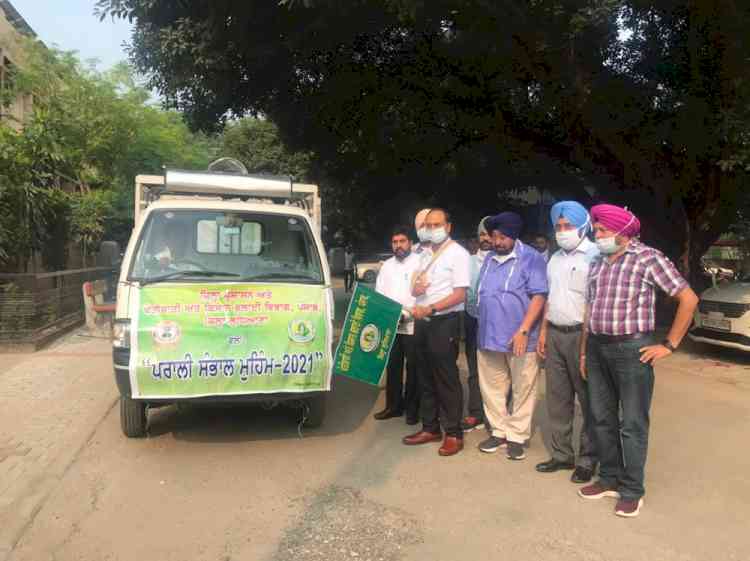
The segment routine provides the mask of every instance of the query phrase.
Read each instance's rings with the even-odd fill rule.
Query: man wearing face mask
[[[421,388],[421,402],[422,430],[403,439],[405,445],[418,445],[443,440],[443,430],[446,435],[438,452],[442,456],[451,456],[463,450],[463,431],[461,427],[463,408],[463,395],[457,363],[459,340],[459,315],[464,309],[466,290],[470,283],[470,254],[450,238],[452,227],[448,213],[442,209],[431,209],[425,221],[425,226],[429,232],[432,245],[429,261],[422,260],[417,274],[414,279],[412,293],[417,298],[413,313],[416,320],[415,331],[416,352],[419,365],[418,372]]]
[[[418,417],[419,397],[413,339],[414,329],[414,321],[409,311],[415,305],[415,299],[411,292],[411,282],[420,262],[420,258],[411,251],[412,246],[408,227],[400,226],[393,230],[391,238],[393,256],[384,262],[378,274],[375,288],[377,292],[401,304],[403,308],[402,316],[392,348],[387,367],[386,403],[384,409],[373,416],[377,421],[402,416],[405,410],[408,424],[416,424]],[[404,359],[407,369],[405,395],[403,381]]]
[[[478,292],[479,318],[478,341],[478,360],[479,380],[484,406],[485,417],[491,428],[491,436],[479,445],[479,450],[489,454],[507,446],[506,457],[511,460],[523,460],[525,456],[523,445],[530,437],[532,416],[535,407],[539,364],[536,352],[540,320],[548,290],[545,263],[541,254],[518,239],[523,224],[520,216],[512,212],[503,212],[486,220],[485,224],[492,237],[493,251],[485,260],[479,277]],[[507,398],[511,390],[513,395],[511,409],[507,407]]]
[[[592,261],[587,284],[587,304],[581,350],[581,375],[587,379],[596,446],[600,463],[599,481],[579,489],[579,495],[585,499],[618,498],[614,514],[624,517],[638,516],[643,503],[644,487],[644,471],[648,446],[649,418],[654,381],[653,362],[672,354],[689,328],[698,299],[671,261],[659,251],[639,242],[640,221],[626,209],[607,204],[594,206],[591,211],[596,244],[602,255]],[[654,340],[656,287],[678,300],[678,308],[670,330],[661,342]]]
[[[424,225],[425,220],[431,209],[426,208],[419,211],[416,215],[414,224],[417,235],[418,243],[413,248],[414,253],[421,256],[429,253],[431,245],[430,236]]]
[[[550,214],[559,250],[552,255],[547,266],[549,293],[537,349],[538,354],[545,360],[546,392],[552,458],[535,466],[538,471],[544,473],[575,469],[571,477],[573,483],[585,483],[590,481],[596,466],[596,457],[586,382],[580,376],[580,346],[585,307],[585,288],[591,261],[599,254],[595,244],[586,237],[591,228],[589,214],[583,206],[574,201],[561,201],[552,206]],[[578,458],[576,459],[572,442],[573,425],[576,396],[580,404],[583,416]]]
[[[465,340],[465,350],[468,369],[469,373],[467,383],[469,395],[468,404],[468,414],[462,421],[462,429],[467,432],[484,428],[484,416],[482,398],[479,384],[477,364],[477,349],[476,342],[477,338],[478,312],[476,297],[476,289],[479,274],[485,258],[492,248],[491,238],[485,226],[485,220],[490,217],[483,217],[478,226],[478,249],[471,259],[471,283],[467,291],[464,316]]]

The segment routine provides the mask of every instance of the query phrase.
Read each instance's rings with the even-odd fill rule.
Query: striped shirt
[[[674,296],[688,286],[672,262],[658,250],[645,245],[638,241],[632,240],[624,253],[611,264],[603,254],[592,261],[588,277],[587,298],[590,308],[590,316],[589,329],[591,333],[607,335],[627,335],[637,333],[651,332],[655,330],[655,307],[657,287],[669,295]]]

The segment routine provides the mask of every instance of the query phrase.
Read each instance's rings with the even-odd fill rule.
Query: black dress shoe
[[[536,471],[544,473],[550,473],[555,472],[561,470],[572,470],[575,468],[575,464],[572,462],[562,462],[555,459],[551,459],[547,461],[540,463],[536,465]]]
[[[571,476],[571,482],[580,484],[583,483],[587,483],[592,480],[593,474],[593,469],[580,466],[577,466]]]
[[[403,413],[398,411],[394,411],[387,408],[373,415],[376,420],[384,420],[396,417],[399,417],[403,415]]]

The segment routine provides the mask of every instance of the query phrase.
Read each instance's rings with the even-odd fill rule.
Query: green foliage
[[[246,118],[228,124],[223,135],[222,155],[236,158],[244,163],[250,173],[262,173],[276,175],[292,175],[296,181],[303,182],[309,179],[312,156],[308,153],[300,152],[292,152],[287,149],[280,138],[277,126],[269,121],[250,118]]]
[[[71,205],[71,218],[70,222],[71,232],[75,240],[82,245],[86,253],[95,250],[105,233],[105,222],[112,217],[114,210],[114,192],[101,190],[81,194],[72,198]]]
[[[98,0],[100,11],[135,21],[133,60],[170,106],[184,110],[194,126],[213,131],[229,115],[262,114],[279,126],[281,136],[292,149],[315,152],[318,166],[346,192],[353,186],[369,199],[393,197],[406,183],[425,199],[454,200],[453,173],[482,180],[461,187],[460,201],[481,213],[497,202],[497,191],[526,177],[525,163],[541,156],[557,161],[569,177],[562,183],[537,175],[552,191],[586,197],[581,185],[596,186],[598,197],[629,204],[644,215],[651,237],[676,256],[687,249],[692,261],[734,216],[736,199],[745,187],[750,154],[746,132],[750,123],[750,86],[746,54],[750,49],[750,3],[737,1],[647,0],[494,0],[365,0],[354,2],[324,0],[157,2],[150,0]],[[365,204],[351,220],[367,220],[372,209]]]
[[[66,242],[70,239],[80,243],[85,254],[91,254],[103,238],[115,239],[125,244],[132,225],[134,176],[140,173],[161,173],[162,166],[204,169],[218,152],[219,141],[215,138],[190,132],[179,113],[161,110],[150,104],[150,93],[137,84],[130,66],[121,63],[106,73],[83,66],[73,54],[47,48],[29,40],[25,46],[25,59],[6,95],[10,97],[23,94],[33,94],[33,109],[20,132],[0,123],[0,262],[7,268],[21,271],[34,253],[40,253],[49,268],[64,268]]]

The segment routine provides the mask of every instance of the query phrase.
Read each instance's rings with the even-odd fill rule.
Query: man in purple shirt
[[[611,205],[596,205],[590,211],[597,246],[601,255],[592,261],[589,271],[580,363],[582,376],[587,379],[594,434],[600,464],[599,481],[579,489],[579,495],[585,499],[618,498],[615,515],[626,517],[637,517],[643,504],[644,486],[644,471],[648,446],[649,414],[654,382],[653,362],[673,353],[689,328],[698,299],[674,266],[661,252],[638,241],[640,222],[629,210]],[[678,300],[679,305],[671,328],[660,344],[654,340],[656,287]]]
[[[510,211],[486,219],[485,224],[492,238],[493,250],[485,260],[478,278],[478,301],[479,315],[477,340],[479,380],[486,419],[491,428],[491,436],[478,446],[481,451],[491,453],[507,445],[507,458],[514,460],[525,459],[523,444],[530,436],[531,420],[536,400],[539,365],[535,350],[539,334],[540,319],[548,289],[545,261],[541,254],[518,239],[522,226],[521,217]],[[512,388],[512,411],[506,407],[506,399]]]

